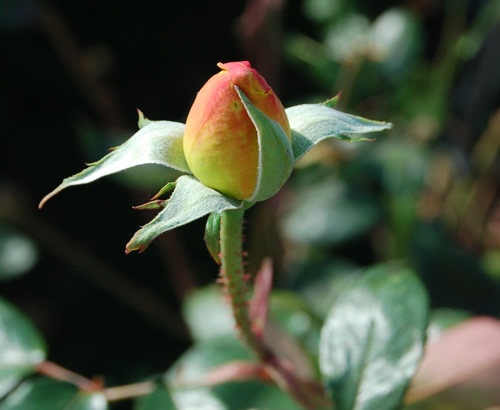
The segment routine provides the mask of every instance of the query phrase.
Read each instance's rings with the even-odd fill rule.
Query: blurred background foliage
[[[319,326],[336,296],[369,264],[404,258],[418,273],[429,291],[432,307],[452,312],[446,327],[470,315],[498,315],[500,308],[500,52],[500,0],[419,0],[370,2],[365,0],[252,0],[215,4],[211,2],[123,1],[75,1],[0,0],[0,295],[27,314],[48,341],[50,359],[86,376],[102,375],[108,385],[129,383],[166,369],[192,344],[186,321],[196,339],[207,337],[202,322],[224,317],[210,299],[182,304],[186,296],[214,281],[218,270],[203,246],[203,220],[164,235],[144,254],[124,256],[125,241],[151,217],[130,208],[144,201],[175,174],[153,167],[126,173],[59,196],[41,212],[35,208],[40,198],[58,183],[130,136],[136,128],[136,107],[150,118],[183,121],[198,89],[216,69],[216,62],[248,59],[265,76],[287,106],[308,101],[319,102],[341,92],[340,110],[394,123],[393,132],[378,136],[376,142],[351,144],[328,141],[315,148],[301,162],[289,183],[276,197],[249,210],[246,237],[249,273],[255,272],[264,256],[273,256],[277,276],[272,317],[312,352],[316,351]],[[229,323],[220,319],[209,332],[226,331]],[[455,408],[471,409],[455,398]],[[441,408],[441,402],[425,408]]]

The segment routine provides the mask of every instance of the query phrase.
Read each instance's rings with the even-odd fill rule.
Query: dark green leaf
[[[466,320],[471,318],[471,313],[467,312],[463,310],[442,308],[440,309],[436,309],[432,311],[430,316],[429,323],[427,331],[427,341],[428,343],[432,341],[437,340],[444,332],[457,325],[466,321]]]
[[[314,317],[308,308],[301,297],[292,292],[280,291],[273,291],[271,299],[270,319],[272,323],[277,325],[288,333],[293,338],[295,342],[300,344],[308,354],[317,358],[319,336],[321,322]],[[277,347],[278,340],[273,340],[274,347]],[[290,343],[286,339],[284,343]],[[308,368],[311,363],[307,363]],[[304,365],[302,370],[306,370]]]
[[[324,245],[334,244],[347,241],[365,232],[369,229],[379,220],[380,212],[374,201],[362,192],[335,178],[328,178],[323,181],[301,189],[296,194],[287,204],[282,224],[284,233],[287,238],[297,243]]]
[[[325,0],[307,0],[303,2],[303,7],[304,13],[307,17],[316,22],[320,23],[327,22],[332,19],[342,11],[342,2],[337,1]]]
[[[200,289],[188,295],[183,304],[183,316],[195,341],[206,341],[223,337],[227,337],[234,334],[235,329],[234,320],[231,314],[228,303],[224,299],[221,288],[215,285],[211,285]]]
[[[365,56],[366,50],[365,39],[370,27],[370,20],[364,15],[354,10],[352,12],[344,14],[341,19],[330,25],[326,30],[323,42],[327,54],[331,59],[339,64],[356,64],[356,61],[361,61]]]
[[[243,202],[232,199],[212,189],[207,187],[194,178],[189,176],[181,176],[177,181],[175,189],[171,197],[166,204],[164,209],[150,222],[137,231],[127,245],[126,250],[127,253],[135,250],[143,251],[149,244],[153,240],[162,233],[193,221],[213,212],[220,212],[225,210],[242,208]]]
[[[27,380],[22,383],[3,400],[0,404],[0,410],[103,410],[108,409],[106,399],[102,393],[87,393],[79,392],[75,386],[66,383],[43,377],[38,377],[31,380]]]
[[[44,341],[37,331],[26,317],[6,301],[0,299],[0,397],[7,392],[22,378],[31,373],[38,364],[45,360],[46,354],[46,349]]]
[[[422,44],[423,36],[421,24],[417,16],[408,9],[398,7],[394,7],[386,10],[374,21],[368,33],[367,40],[367,48],[370,58],[384,71],[386,75],[391,81],[404,79],[406,74],[413,69],[422,48]]]
[[[335,96],[328,99],[322,103],[324,105],[330,108],[335,108],[335,107],[338,103],[340,100],[342,92],[341,94],[340,92],[335,95]]]
[[[177,408],[173,402],[172,397],[170,393],[165,386],[160,385],[151,393],[138,399],[134,406],[134,410],[176,410]]]
[[[321,43],[303,34],[289,34],[285,40],[285,50],[292,63],[297,66],[302,74],[307,77],[320,89],[327,89],[329,96],[332,89],[337,86],[336,81],[338,79],[339,67],[330,57],[327,52],[326,47]],[[316,98],[310,101],[319,101]]]
[[[366,271],[360,280],[344,293],[334,305],[322,330],[320,345],[320,366],[326,386],[339,410],[388,410],[398,408],[410,380],[414,375],[423,352],[425,332],[427,321],[428,304],[426,292],[413,272],[396,264],[388,264],[374,267]]]
[[[291,398],[276,387],[259,381],[244,381],[223,383],[213,386],[192,386],[211,370],[235,360],[251,361],[253,355],[233,337],[228,336],[196,344],[186,352],[169,372],[169,385],[179,387],[172,390],[174,400],[178,408],[184,410],[242,410],[258,408],[267,409],[299,410],[300,408]],[[182,384],[190,384],[192,388],[182,387]]]
[[[366,141],[371,139],[365,137],[361,137],[362,134],[377,132],[390,129],[393,126],[389,123],[370,120],[338,111],[321,104],[305,104],[291,107],[286,109],[292,131],[292,144],[295,160],[299,159],[316,144],[325,139],[330,138],[335,138],[353,142],[356,141]]]
[[[293,268],[292,273],[295,277],[294,279],[293,288],[307,304],[310,309],[324,322],[334,301],[359,278],[360,268],[349,261],[344,260],[334,255],[326,257],[311,257],[302,261]]]
[[[60,410],[104,410],[108,409],[108,405],[105,397],[101,392],[91,393],[79,392],[73,396],[69,403],[64,407]]]
[[[38,258],[38,253],[34,242],[19,232],[9,228],[0,225],[0,281],[12,279],[28,272],[35,264]]]
[[[386,190],[397,196],[408,193],[420,193],[425,179],[429,170],[429,153],[424,150],[421,144],[414,142],[397,138],[389,138],[379,142],[369,149],[365,154],[368,161],[374,161],[374,166],[380,170],[381,182]]]

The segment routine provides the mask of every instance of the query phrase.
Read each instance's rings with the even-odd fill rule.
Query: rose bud
[[[235,199],[253,201],[263,200],[273,195],[283,184],[290,174],[293,163],[290,141],[291,135],[290,127],[283,105],[266,81],[247,61],[216,64],[222,71],[210,78],[198,93],[188,115],[183,139],[184,153],[189,167],[194,176],[205,185]]]

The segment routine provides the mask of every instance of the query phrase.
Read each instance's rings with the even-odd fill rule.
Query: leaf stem
[[[81,375],[67,369],[51,361],[44,361],[37,365],[36,370],[38,373],[49,377],[75,385],[81,390],[87,392],[95,392],[103,390],[103,385],[96,381],[88,379]]]
[[[243,237],[243,221],[244,209],[225,210],[221,216],[220,239],[221,264],[220,275],[220,280],[223,290],[231,308],[239,334],[242,340],[259,358],[263,359],[266,355],[266,350],[261,342],[255,335],[252,329],[249,313],[248,300],[248,292],[243,265],[243,251],[242,247]]]

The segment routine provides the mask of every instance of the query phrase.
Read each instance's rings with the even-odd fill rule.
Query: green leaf
[[[64,407],[60,410],[104,410],[108,409],[107,401],[105,395],[99,392],[91,393],[79,392],[73,396],[70,402]]]
[[[312,379],[316,377],[315,371],[313,371],[312,362],[317,363],[318,349],[321,322],[312,313],[309,308],[304,302],[301,296],[295,293],[286,291],[274,290],[271,296],[269,318],[270,325],[267,330],[272,337],[273,343],[273,348],[289,355],[288,359],[293,363],[297,369],[297,373],[307,378]],[[280,336],[279,329],[283,329],[291,338]],[[297,350],[300,345],[301,350]]]
[[[180,358],[168,373],[169,385],[178,387],[172,387],[172,394],[178,408],[184,410],[204,410],[273,409],[299,410],[300,408],[291,397],[273,385],[258,381],[243,381],[222,383],[210,386],[196,386],[210,371],[234,361],[242,361],[247,362],[252,359],[252,354],[233,336],[228,336],[215,339],[205,340],[201,343],[197,342]]]
[[[175,188],[176,184],[176,182],[169,182],[161,188],[157,194],[156,193],[152,199],[157,199],[166,194],[170,192]]]
[[[175,189],[171,197],[167,202],[165,208],[150,222],[137,231],[129,242],[126,247],[126,253],[136,250],[142,252],[149,244],[154,239],[162,233],[193,221],[213,212],[220,212],[225,210],[241,208],[245,203],[232,199],[212,189],[207,187],[194,178],[189,176],[181,176],[177,181]]]
[[[0,397],[6,393],[20,381],[25,376],[33,372],[36,366],[46,359],[46,349],[44,341],[38,332],[27,318],[9,303],[0,298]]]
[[[221,215],[218,211],[210,214],[208,218],[206,223],[204,239],[208,250],[210,254],[216,263],[220,265],[221,264],[220,253],[220,225]]]
[[[388,264],[374,267],[367,270],[358,282],[344,293],[333,306],[322,331],[320,342],[320,367],[326,386],[339,410],[375,410],[382,409],[387,410],[399,408],[405,391],[418,366],[423,350],[428,311],[428,304],[426,292],[413,272],[396,264]]]
[[[178,409],[187,410],[232,410],[221,401],[217,397],[210,389],[201,387],[201,388],[186,390],[181,390],[175,394],[175,401]]]
[[[335,108],[335,107],[338,103],[340,100],[342,93],[340,92],[335,95],[335,96],[328,99],[321,104],[324,105],[330,108]]]
[[[196,385],[210,370],[234,360],[248,360],[252,357],[249,351],[232,335],[221,338],[205,340],[201,343],[196,343],[188,350],[182,356],[169,371],[166,376],[168,380],[168,385],[174,386],[191,385]],[[231,383],[227,383],[209,387],[197,387],[190,389],[181,388],[172,390],[175,402],[181,410],[206,410],[210,409],[225,410],[231,410],[235,408],[242,408],[243,404],[253,393],[239,389],[239,398]]]
[[[378,222],[380,218],[380,211],[375,201],[360,190],[334,177],[330,177],[309,186],[300,188],[287,204],[282,223],[283,232],[286,238],[297,243],[318,245],[322,246],[336,244],[348,241],[364,233]]]
[[[397,7],[386,9],[386,10],[376,18],[369,30],[367,37],[367,46],[372,60],[383,70],[390,81],[401,80],[406,79],[409,72],[413,70],[422,50],[423,36],[423,32],[421,24],[417,16],[408,9]]]
[[[106,399],[102,393],[89,393],[79,392],[75,386],[66,383],[43,377],[38,377],[33,379],[24,381],[0,403],[0,410],[104,410],[108,408]]]
[[[224,298],[221,288],[215,285],[210,285],[190,293],[183,303],[183,316],[195,341],[208,341],[223,337],[227,337],[234,334],[235,324],[228,304]]]
[[[139,165],[152,164],[162,165],[186,173],[190,172],[184,157],[182,141],[184,130],[184,124],[167,121],[156,121],[144,126],[124,143],[98,161],[79,173],[65,179],[58,187],[43,198],[38,207],[41,207],[52,197],[64,189],[72,186],[86,184],[101,178]]]
[[[262,201],[271,197],[281,188],[288,179],[293,169],[294,162],[291,144],[287,136],[279,124],[268,117],[255,107],[240,89],[235,86],[237,92],[258,132],[259,152],[259,157],[257,183],[254,193],[248,202]]]
[[[136,401],[134,406],[134,410],[176,410],[177,408],[173,402],[171,394],[165,386],[159,385],[154,391],[147,395],[140,398]]]
[[[137,110],[138,114],[138,125],[139,129],[140,129],[152,123],[156,122],[157,121],[148,120],[150,119],[146,118],[141,110]]]
[[[38,251],[34,242],[20,232],[0,224],[0,281],[9,280],[25,274],[36,264],[38,257]]]
[[[292,144],[295,161],[299,159],[316,144],[327,138],[335,138],[352,142],[361,141],[369,141],[370,139],[359,135],[376,132],[390,129],[393,126],[389,123],[370,120],[341,112],[327,106],[320,104],[305,104],[291,107],[286,109],[286,111],[292,131]]]
[[[360,268],[348,260],[344,260],[335,255],[316,255],[303,260],[299,263],[296,263],[290,270],[290,274],[294,279],[291,287],[307,305],[312,312],[323,322],[326,318],[333,302],[339,298],[359,277]]]
[[[464,310],[445,308],[439,308],[441,309],[436,309],[431,312],[427,332],[427,343],[437,340],[445,332],[451,328],[460,324],[471,318],[472,314]]]

